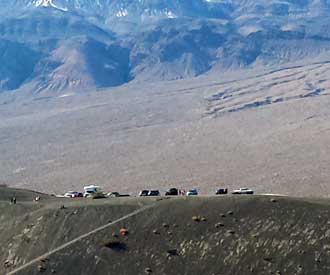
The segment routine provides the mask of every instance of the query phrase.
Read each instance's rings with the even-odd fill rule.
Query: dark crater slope
[[[319,274],[329,274],[330,262],[330,242],[329,205],[327,200],[319,200],[295,199],[287,197],[255,196],[240,197],[228,197],[176,198],[157,200],[138,199],[68,200],[43,198],[38,205],[20,201],[15,205],[10,205],[4,200],[1,204],[1,243],[0,258],[3,263],[0,272],[4,274],[86,232],[150,203],[155,203],[153,207],[75,242],[71,245],[50,255],[21,271],[16,274],[115,274]],[[65,205],[62,210],[59,205]]]

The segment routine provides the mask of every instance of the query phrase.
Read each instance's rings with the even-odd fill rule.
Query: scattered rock
[[[168,231],[167,234],[171,236],[172,235],[174,234],[170,231]]]
[[[51,269],[51,273],[53,274],[57,272],[56,271],[55,269]]]
[[[277,201],[276,199],[272,198],[270,201],[274,203],[278,202]]]
[[[272,261],[272,258],[269,256],[265,256],[263,259],[265,260],[263,261],[270,262]]]
[[[145,268],[145,273],[148,274],[152,273],[152,269],[150,268]]]
[[[201,220],[202,219],[198,216],[194,216],[193,215],[192,220],[196,222],[200,222]]]
[[[167,256],[177,256],[178,254],[177,249],[169,249],[171,250],[167,250]]]
[[[228,211],[227,214],[228,215],[232,216],[234,213],[233,211]]]
[[[224,224],[219,222],[220,223],[215,224],[215,228],[225,227],[224,226]]]
[[[165,223],[164,223],[161,225],[165,228],[169,228],[169,224]]]
[[[5,260],[4,265],[5,268],[7,268],[11,267],[13,263],[11,263],[13,262],[9,260]]]
[[[158,230],[156,229],[154,229],[153,232],[153,234],[159,235],[160,234]]]
[[[120,231],[120,235],[125,236],[127,236],[129,233],[127,229],[125,228],[121,228]]]
[[[203,218],[202,216],[201,221],[206,222],[207,220],[204,216]]]
[[[229,230],[226,232],[232,235],[235,234],[235,231],[233,230]]]
[[[41,273],[46,271],[46,269],[44,265],[39,264],[37,268],[38,272],[42,272]]]
[[[220,216],[221,217],[225,218],[227,216],[223,213],[221,213]]]

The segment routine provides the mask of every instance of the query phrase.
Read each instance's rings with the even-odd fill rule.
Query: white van
[[[89,197],[93,197],[94,195],[102,193],[102,190],[100,186],[90,185],[89,186],[85,186],[84,189],[84,196],[85,198]]]

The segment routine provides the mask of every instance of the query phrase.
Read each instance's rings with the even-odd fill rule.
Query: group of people
[[[16,204],[17,200],[16,197],[11,197],[10,200],[10,204]],[[36,202],[40,201],[40,196],[36,196],[34,199],[35,203]]]
[[[16,204],[16,197],[11,197],[10,202],[12,204]]]

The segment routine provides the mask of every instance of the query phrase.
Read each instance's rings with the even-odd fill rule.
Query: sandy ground
[[[330,128],[329,124],[330,110],[330,83],[328,75],[330,64],[326,62],[301,66],[294,66],[266,72],[247,72],[233,75],[151,84],[132,84],[111,90],[79,94],[68,93],[60,97],[27,96],[23,94],[14,96],[7,94],[0,96],[0,183],[50,192],[63,192],[70,189],[81,190],[84,185],[95,184],[103,186],[105,190],[127,192],[133,194],[144,188],[158,188],[162,190],[174,186],[186,189],[193,187],[199,188],[202,194],[212,193],[218,187],[250,187],[261,193],[275,193],[299,196],[328,196],[330,189]]]

